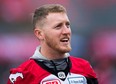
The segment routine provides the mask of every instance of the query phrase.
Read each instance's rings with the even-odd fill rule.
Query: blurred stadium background
[[[33,33],[31,20],[34,9],[44,4],[56,3],[64,5],[67,9],[69,18],[70,18],[72,31],[72,51],[69,53],[72,55],[83,58],[89,61],[92,65],[97,74],[99,82],[99,84],[116,84],[116,0],[0,0],[0,84],[6,84],[6,83],[8,79],[10,67],[11,68],[18,66],[21,63],[28,59],[33,53],[35,49],[39,44],[38,40],[36,38]]]

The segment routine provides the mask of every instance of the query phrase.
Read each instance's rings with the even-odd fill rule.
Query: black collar
[[[69,72],[70,72],[71,64],[69,57],[67,58],[56,60],[44,60],[38,61],[40,60],[35,60],[35,62],[45,70],[53,74],[59,78],[64,81],[66,78]]]

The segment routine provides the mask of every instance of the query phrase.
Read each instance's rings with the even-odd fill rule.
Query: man
[[[98,84],[97,80],[96,75],[88,62],[80,58],[75,58],[77,57],[70,56],[68,52],[71,50],[70,39],[71,41],[71,35],[70,22],[68,18],[66,10],[63,6],[56,4],[51,4],[47,5],[44,5],[42,6],[38,9],[36,9],[33,17],[34,31],[34,33],[39,40],[40,42],[40,46],[38,46],[33,56],[27,61],[22,64],[17,68],[12,69],[10,72],[10,74],[8,84]]]

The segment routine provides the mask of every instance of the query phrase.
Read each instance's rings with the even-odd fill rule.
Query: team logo
[[[58,76],[61,80],[62,79],[66,78],[65,73],[63,72],[58,72]]]
[[[86,81],[87,80],[83,77],[70,77],[69,79],[68,77],[69,84],[87,84]]]
[[[23,80],[23,74],[21,73],[16,73],[14,74],[10,74],[9,78],[12,83],[14,83],[16,81],[17,77],[21,77]]]
[[[59,80],[51,80],[49,81],[43,81],[42,84],[61,84]]]

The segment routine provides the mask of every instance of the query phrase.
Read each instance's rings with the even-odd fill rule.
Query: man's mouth
[[[68,42],[69,40],[69,38],[63,38],[59,41],[64,42]]]

